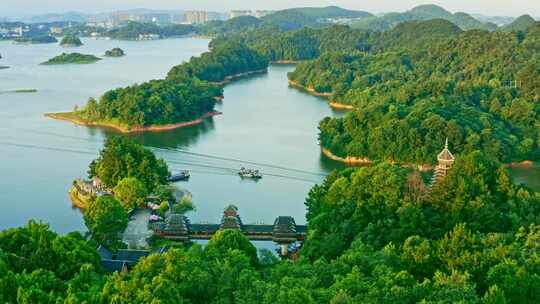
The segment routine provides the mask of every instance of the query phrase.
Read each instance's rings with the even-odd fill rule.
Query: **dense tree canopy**
[[[354,105],[357,109],[344,118],[322,120],[321,125],[321,144],[340,156],[362,156],[374,159],[390,159],[399,161],[419,163],[432,163],[445,137],[449,137],[455,151],[467,153],[479,148],[489,155],[506,162],[540,158],[539,141],[540,137],[538,121],[540,110],[538,106],[540,99],[539,26],[531,28],[526,35],[469,31],[447,39],[437,38],[428,49],[418,48],[393,49],[367,54],[350,52],[325,54],[316,60],[301,64],[290,76],[291,80],[320,92],[333,92],[332,101]],[[383,39],[394,35],[382,35]]]
[[[0,297],[4,302],[37,303],[79,302],[96,303],[396,303],[537,303],[540,299],[540,271],[538,239],[540,235],[540,194],[515,185],[505,169],[477,152],[458,157],[451,171],[428,192],[420,173],[387,163],[333,173],[321,184],[312,189],[306,201],[309,234],[298,260],[281,262],[263,251],[258,258],[254,248],[240,231],[227,230],[217,233],[205,248],[197,244],[185,247],[175,246],[163,254],[155,254],[143,259],[127,274],[100,274],[95,250],[77,233],[59,238],[45,226],[32,223],[27,227],[0,232]],[[118,217],[107,215],[102,225],[91,226],[113,234],[111,227],[117,227]],[[98,200],[104,209],[124,210],[118,202],[110,197]]]
[[[167,79],[173,81],[184,81],[195,77],[201,80],[213,82],[221,82],[227,80],[228,77],[237,75],[248,72],[263,70],[268,67],[268,61],[258,53],[244,45],[235,42],[221,44],[215,47],[209,52],[204,53],[199,57],[192,57],[189,62],[173,67],[168,74]]]
[[[124,208],[118,200],[111,196],[101,196],[90,202],[87,209],[84,213],[84,219],[85,223],[92,235],[92,237],[98,244],[102,244],[108,248],[115,249],[123,246],[120,242],[122,232],[126,229],[128,221],[128,216]]]
[[[166,163],[161,159],[157,159],[153,153],[141,145],[127,138],[119,136],[111,136],[106,140],[104,148],[100,153],[100,156],[90,164],[89,173],[90,177],[98,177],[105,186],[111,188],[115,187],[125,178],[135,178],[143,184],[145,190],[151,192],[158,186],[166,183],[170,174]]]
[[[144,206],[145,200],[148,195],[148,191],[145,186],[141,181],[134,177],[128,177],[119,181],[117,185],[114,188],[114,194],[117,199],[121,202],[125,209],[129,210],[138,208]]]
[[[84,288],[75,287],[75,282],[80,279],[81,274],[88,271],[99,277],[95,272],[100,269],[99,256],[92,245],[87,242],[80,233],[70,233],[62,237],[49,230],[47,225],[30,221],[26,227],[9,229],[0,232],[0,303],[56,303],[57,298],[64,299],[66,289],[84,293]],[[94,284],[98,291],[100,287],[99,281],[87,281],[86,284]]]
[[[83,109],[77,113],[87,121],[110,122],[129,127],[172,124],[197,119],[213,110],[215,102],[215,98],[222,95],[222,88],[194,79],[189,79],[182,82],[176,82],[164,80],[154,80],[140,84],[108,91],[97,101],[91,98]]]

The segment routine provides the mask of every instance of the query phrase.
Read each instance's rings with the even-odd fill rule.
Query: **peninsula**
[[[235,79],[258,73],[266,72],[268,65],[268,60],[253,50],[240,43],[225,43],[198,57],[194,57],[188,62],[172,68],[166,79],[154,80],[144,83],[108,91],[98,100],[91,98],[82,110],[76,109],[72,112],[54,113],[48,113],[44,115],[55,119],[69,121],[80,125],[110,128],[122,133],[167,131],[203,123],[205,119],[221,114],[214,109],[215,102],[223,100],[223,86]]]
[[[63,53],[60,55],[52,58],[47,61],[42,63],[42,65],[53,65],[74,64],[92,64],[102,59],[93,55],[77,53]]]
[[[83,109],[76,109],[72,112],[56,113],[47,113],[46,116],[55,119],[69,121],[80,125],[110,128],[122,133],[129,133],[150,131],[151,132],[167,131],[179,128],[203,123],[205,119],[221,114],[214,110],[215,99],[223,94],[220,86],[216,86],[193,78],[190,82],[178,83],[166,80],[153,80],[149,82],[124,88],[115,89],[107,92],[98,100],[91,98]]]

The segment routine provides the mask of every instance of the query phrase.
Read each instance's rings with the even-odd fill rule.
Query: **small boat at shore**
[[[248,169],[242,167],[239,171],[238,173],[241,178],[248,178],[257,180],[262,178],[262,174],[258,171],[260,170]]]
[[[183,170],[178,173],[170,175],[172,176],[167,180],[170,182],[185,181],[189,180],[190,176],[190,172],[186,170]]]

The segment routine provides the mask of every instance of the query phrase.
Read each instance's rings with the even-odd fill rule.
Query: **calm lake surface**
[[[67,192],[74,178],[85,177],[88,165],[97,155],[110,131],[73,125],[69,123],[45,118],[42,113],[72,110],[75,105],[83,105],[89,97],[96,97],[110,89],[165,76],[171,67],[207,50],[208,40],[194,38],[141,42],[130,42],[86,39],[83,47],[65,50],[56,44],[38,45],[15,45],[10,42],[0,42],[0,65],[8,65],[10,69],[0,70],[0,92],[18,89],[37,89],[38,93],[26,94],[4,93],[0,97],[0,229],[23,225],[30,219],[37,219],[50,223],[51,227],[61,233],[85,229],[80,211],[72,208]],[[268,73],[233,82],[225,88],[225,100],[216,108],[224,113],[201,125],[163,133],[150,133],[131,136],[151,149],[166,160],[172,171],[188,169],[193,173],[190,181],[177,185],[192,192],[197,211],[188,215],[193,222],[220,222],[223,208],[229,204],[237,205],[244,223],[262,222],[271,224],[278,215],[293,215],[299,225],[305,223],[305,209],[304,202],[310,188],[323,180],[323,176],[340,165],[321,157],[317,141],[317,124],[323,117],[343,114],[331,110],[323,99],[317,98],[288,87],[286,74],[294,68],[290,66],[272,66]],[[99,55],[114,47],[121,47],[128,55],[122,58],[107,58],[93,65],[41,66],[38,64],[63,52],[78,52]],[[540,190],[540,169],[531,170],[514,169],[513,173],[519,183],[525,183]],[[264,177],[259,181],[241,180],[235,172],[242,166],[262,170]]]
[[[30,219],[37,219],[50,223],[52,228],[61,233],[85,228],[80,212],[72,208],[67,192],[74,178],[85,176],[89,162],[95,158],[110,132],[100,129],[77,126],[70,123],[45,118],[42,113],[72,110],[75,105],[83,105],[90,96],[96,97],[109,89],[165,76],[171,67],[207,50],[208,40],[195,38],[142,42],[131,42],[86,39],[84,47],[66,50],[55,44],[37,45],[15,45],[10,42],[0,42],[1,64],[12,68],[0,71],[0,92],[18,89],[37,89],[39,93],[27,94],[5,93],[0,95],[0,195],[0,229],[23,225]],[[201,125],[168,132],[131,136],[152,149],[167,161],[172,171],[187,169],[192,170],[192,179],[188,182],[177,185],[192,192],[197,211],[188,215],[193,222],[220,222],[223,208],[229,204],[237,205],[244,223],[260,222],[271,223],[278,215],[292,215],[300,225],[306,222],[304,201],[310,188],[323,180],[323,175],[336,168],[336,164],[321,157],[317,141],[317,124],[324,116],[341,115],[330,110],[324,100],[313,97],[288,87],[286,74],[294,68],[290,66],[274,66],[268,73],[237,81],[225,87],[225,100],[216,108],[224,113]],[[91,65],[41,66],[37,64],[63,52],[79,52],[99,55],[114,47],[120,47],[126,51],[126,57],[116,59],[108,58]],[[241,180],[236,171],[242,166],[262,170],[264,177],[261,181]]]

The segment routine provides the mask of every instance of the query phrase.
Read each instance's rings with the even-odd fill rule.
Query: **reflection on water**
[[[202,124],[190,126],[178,129],[162,132],[157,132],[135,133],[127,135],[136,141],[146,146],[151,147],[167,149],[170,148],[181,148],[188,147],[197,143],[205,134],[214,130],[215,126],[213,116],[212,118],[205,119]],[[119,134],[116,132],[108,130],[103,132],[107,138],[112,134]]]

